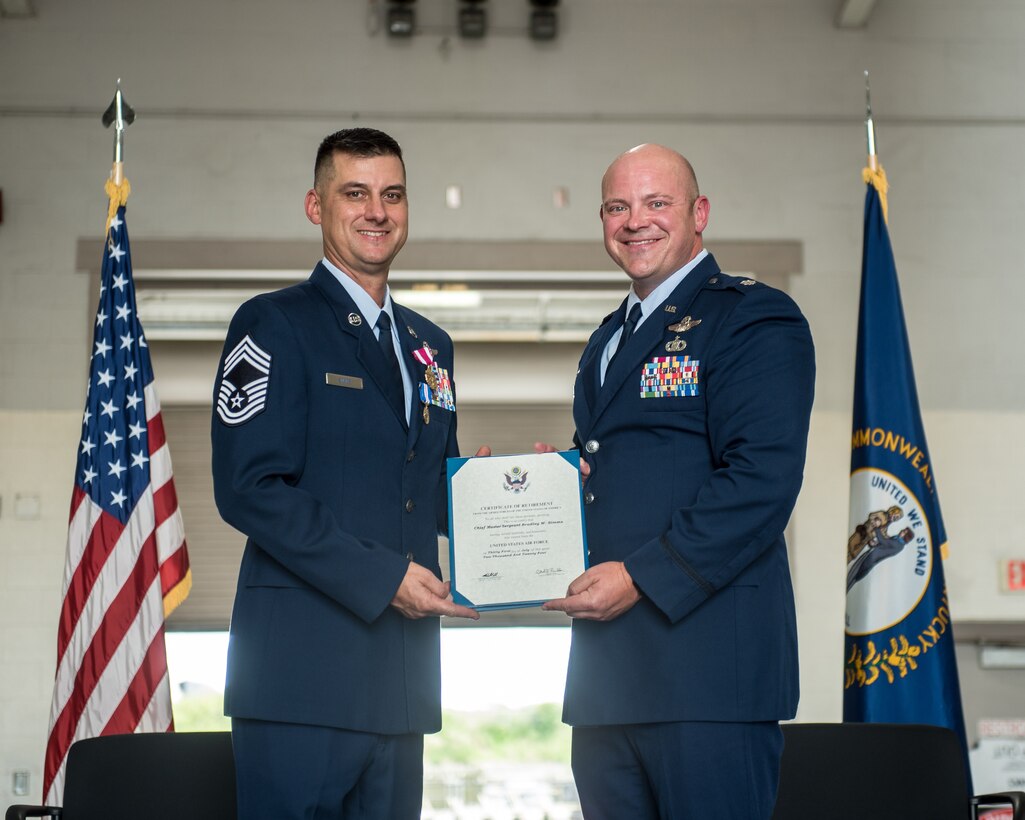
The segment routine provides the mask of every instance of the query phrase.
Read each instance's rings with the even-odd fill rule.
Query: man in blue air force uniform
[[[218,507],[225,520],[247,536],[231,623],[225,705],[232,722],[241,818],[277,820],[296,818],[418,818],[422,802],[422,734],[440,729],[439,615],[477,617],[475,612],[448,601],[448,585],[440,580],[437,535],[446,520],[444,458],[457,455],[451,338],[427,319],[391,301],[387,281],[391,262],[406,240],[408,215],[404,165],[398,143],[382,132],[361,128],[341,131],[324,139],[317,154],[314,186],[304,201],[307,217],[322,230],[324,257],[307,282],[245,302],[231,322],[218,375],[212,431],[214,488]]]
[[[581,358],[573,396],[576,442],[583,452],[584,498],[591,567],[571,584],[565,597],[544,605],[574,617],[564,716],[573,727],[573,769],[587,820],[666,818],[769,818],[774,804],[782,739],[778,720],[794,717],[799,697],[794,601],[783,535],[801,484],[814,382],[813,346],[806,321],[787,295],[757,282],[723,274],[701,243],[710,210],[687,160],[663,146],[642,145],[618,157],[603,177],[601,213],[606,249],[633,282],[629,297],[592,335]]]

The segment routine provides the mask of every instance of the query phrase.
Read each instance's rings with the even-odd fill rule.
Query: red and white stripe
[[[164,619],[187,594],[191,582],[183,525],[174,487],[170,454],[166,443],[159,403],[152,382],[145,389],[151,481],[125,525],[103,511],[76,484],[72,497],[61,611],[58,632],[58,659],[44,767],[44,799],[48,805],[61,805],[65,762],[71,743],[83,738],[140,731],[166,731],[174,729],[164,643]]]

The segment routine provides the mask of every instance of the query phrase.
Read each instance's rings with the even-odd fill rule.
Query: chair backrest
[[[782,760],[778,798],[773,820],[819,820],[906,820],[911,817],[932,820],[967,820],[972,816],[961,748],[956,734],[948,729],[932,726],[867,723],[783,725],[785,744]]]
[[[65,820],[184,820],[233,820],[236,816],[235,774],[230,732],[198,732],[194,733],[147,733],[105,736],[77,741],[69,750],[63,804]]]

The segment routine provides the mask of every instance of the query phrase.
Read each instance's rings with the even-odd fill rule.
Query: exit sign
[[[1001,587],[1004,592],[1025,592],[1025,559],[1009,559],[1001,562]]]

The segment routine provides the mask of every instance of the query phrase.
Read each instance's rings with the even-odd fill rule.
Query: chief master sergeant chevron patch
[[[272,356],[260,348],[250,336],[246,335],[225,358],[217,393],[217,414],[223,423],[230,426],[237,426],[259,414],[265,407]]]

